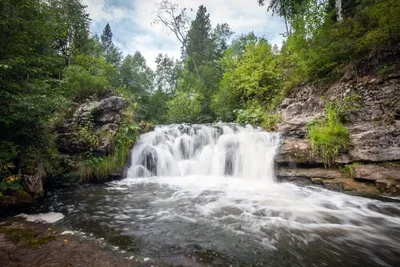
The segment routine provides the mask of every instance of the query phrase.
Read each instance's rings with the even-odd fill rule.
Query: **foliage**
[[[109,26],[108,22],[101,36],[101,43],[103,47],[104,51],[104,55],[107,62],[114,66],[118,66],[120,63],[122,58],[122,54],[119,50],[114,44],[112,40],[112,36],[113,36],[110,25]]]
[[[308,137],[310,141],[311,145],[312,151],[323,159],[325,166],[329,167],[333,166],[335,160],[342,150],[348,149],[349,143],[349,133],[341,121],[339,112],[337,106],[333,103],[328,103],[325,108],[325,115],[324,119],[317,121],[312,121],[308,127]]]
[[[93,75],[82,67],[77,65],[73,65],[66,68],[64,72],[64,79],[62,82],[61,87],[64,93],[69,97],[75,97],[76,100],[83,100],[90,96],[94,94],[100,94],[106,90],[110,86],[105,76],[101,76]]]
[[[201,102],[200,95],[195,93],[189,92],[178,92],[174,98],[167,103],[168,107],[168,121],[172,123],[191,122],[198,122],[200,118],[201,114]]]
[[[248,108],[243,110],[244,109],[235,110],[236,115],[237,117],[236,122],[245,125],[249,124],[254,125],[258,125],[262,127],[266,130],[270,130],[274,128],[276,124],[280,122],[281,121],[281,117],[277,114],[271,113],[262,109],[260,106],[255,103],[251,104]]]
[[[340,170],[342,173],[346,173],[347,174],[352,178],[356,177],[355,176],[355,168],[361,164],[357,162],[350,164],[346,164],[346,165],[340,168]]]

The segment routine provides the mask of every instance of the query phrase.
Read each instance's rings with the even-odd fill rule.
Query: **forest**
[[[272,46],[268,40],[251,32],[244,35],[235,35],[228,24],[218,24],[214,28],[206,6],[198,7],[195,17],[189,16],[189,9],[164,0],[155,6],[156,14],[154,25],[165,29],[165,33],[174,36],[181,45],[181,58],[174,58],[162,53],[155,59],[157,66],[155,70],[150,68],[140,51],[132,55],[124,55],[113,41],[112,25],[106,24],[101,36],[90,33],[91,20],[81,0],[0,0],[0,37],[1,41],[0,60],[0,193],[19,188],[20,174],[33,173],[40,165],[48,177],[59,177],[68,173],[80,172],[78,176],[103,177],[116,168],[124,165],[126,157],[137,136],[140,123],[149,124],[232,122],[262,126],[266,130],[272,129],[282,119],[274,112],[285,96],[289,94],[299,85],[306,82],[318,84],[322,90],[349,71],[359,75],[367,73],[384,73],[396,67],[390,57],[400,49],[400,2],[395,0],[343,0],[339,10],[335,0],[258,0],[260,8],[282,18],[285,23],[282,47]],[[100,157],[90,151],[77,157],[62,152],[57,144],[60,125],[69,117],[77,105],[91,99],[99,99],[110,94],[121,96],[129,103],[117,134],[114,152]],[[332,107],[326,119],[328,130],[338,135],[346,136],[337,119],[338,115]],[[77,131],[82,139],[94,141],[90,123],[81,125]],[[323,135],[320,124],[318,129],[311,129],[311,135]]]

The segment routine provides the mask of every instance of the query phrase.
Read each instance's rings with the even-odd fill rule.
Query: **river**
[[[142,135],[132,151],[132,164],[129,168],[127,178],[101,185],[89,185],[70,190],[51,191],[39,211],[54,211],[63,213],[65,217],[60,223],[67,227],[98,239],[118,250],[125,255],[154,266],[360,266],[397,266],[400,262],[400,201],[395,199],[378,200],[337,193],[317,187],[302,187],[289,183],[278,183],[275,179],[274,158],[282,137],[277,133],[268,133],[252,127],[244,127],[234,124],[216,124],[212,125],[173,125],[156,127],[155,131]]]

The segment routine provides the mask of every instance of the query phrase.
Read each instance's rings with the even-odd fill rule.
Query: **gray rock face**
[[[104,99],[100,101],[98,106],[96,109],[96,111],[120,111],[126,107],[127,103],[125,99],[117,96],[111,96],[111,97]]]
[[[345,178],[345,175],[340,172],[341,171],[321,168],[311,168],[313,169],[299,168],[295,169],[291,168],[280,168],[277,173],[278,177],[303,177],[317,180],[318,179],[330,179],[341,178]]]
[[[38,198],[42,198],[44,194],[43,183],[42,179],[44,178],[46,174],[45,173],[42,167],[38,167],[35,174],[33,175],[27,175],[25,174],[21,176],[21,183],[24,190],[28,193],[34,198],[36,199]]]
[[[353,161],[369,161],[376,162],[400,160],[400,122],[390,125],[376,125],[373,123],[365,122],[363,123],[359,123],[355,125],[349,126],[351,142],[353,146],[348,153]]]
[[[312,154],[307,138],[307,127],[308,123],[323,116],[325,101],[341,100],[355,93],[359,94],[360,109],[347,114],[345,126],[349,129],[350,139],[350,146],[346,154],[342,154],[335,162],[339,164],[348,164],[354,162],[364,162],[365,164],[400,161],[400,75],[392,75],[385,79],[366,77],[355,79],[343,79],[344,82],[335,84],[321,94],[313,86],[302,86],[291,96],[285,99],[277,111],[284,121],[277,126],[277,130],[283,133],[284,139],[276,157],[276,162],[281,166],[292,166],[291,170],[278,174],[286,178],[289,173],[292,177],[309,178],[313,182],[326,184],[329,179],[327,174],[322,176],[319,168],[324,161]],[[381,192],[391,194],[400,194],[399,169],[385,168],[374,165],[358,165],[355,180],[368,182],[375,185]],[[336,177],[335,180],[339,180],[351,189],[353,184],[342,178]],[[295,167],[310,168],[305,171]]]
[[[99,101],[90,101],[79,106],[71,119],[65,121],[63,127],[59,130],[60,134],[57,142],[60,149],[64,152],[70,154],[78,154],[86,151],[92,147],[94,152],[100,156],[109,154],[113,148],[113,142],[121,122],[121,112],[127,105],[126,99],[116,96],[112,96]],[[97,140],[97,144],[93,148],[93,142],[89,143],[86,139],[82,137],[80,131],[86,125],[90,125],[93,127],[90,130]]]
[[[354,167],[354,178],[356,179],[373,181],[382,180],[391,180],[391,181],[395,180],[400,181],[400,167],[386,167],[374,165],[359,165]]]

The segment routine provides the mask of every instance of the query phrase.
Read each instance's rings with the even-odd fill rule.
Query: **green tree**
[[[85,11],[86,6],[81,3],[81,0],[49,0],[52,12],[55,16],[52,20],[55,26],[60,32],[59,38],[57,38],[57,48],[64,56],[66,65],[70,65],[72,54],[76,52],[82,53],[86,51],[86,44],[88,43],[90,34],[90,21],[89,14]]]
[[[44,163],[45,159],[49,159],[54,147],[54,139],[50,134],[52,122],[57,115],[57,111],[65,105],[66,101],[55,88],[54,83],[58,83],[54,78],[58,77],[64,64],[63,58],[55,53],[55,43],[61,34],[54,23],[55,13],[47,3],[40,1],[12,0],[1,0],[0,5],[0,29],[1,33],[0,38],[2,46],[0,53],[0,137],[2,141],[2,148],[7,147],[7,151],[2,149],[0,154],[14,151],[11,157],[6,157],[16,165],[16,171],[26,168],[32,161]]]
[[[173,94],[175,90],[178,76],[180,72],[181,64],[177,61],[170,57],[166,54],[159,54],[155,61],[157,65],[155,73],[156,79],[156,87],[168,93]]]
[[[201,96],[198,94],[190,92],[177,92],[176,96],[168,102],[168,121],[171,123],[195,122],[199,122],[199,119],[201,115]]]
[[[112,40],[113,34],[110,25],[109,26],[108,22],[101,36],[101,42],[103,46],[104,52],[105,57],[107,62],[117,67],[121,62],[122,58],[122,54],[120,50],[116,47]]]
[[[185,52],[196,62],[197,66],[199,66],[209,61],[213,60],[214,56],[214,44],[212,36],[212,28],[211,24],[210,17],[205,6],[201,5],[198,10],[196,16],[195,20],[192,21],[190,29],[188,32],[188,42],[187,47]],[[190,68],[194,69],[194,65],[190,64]]]

